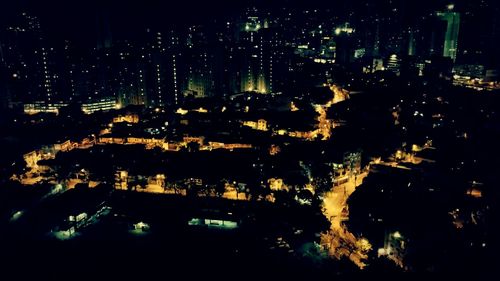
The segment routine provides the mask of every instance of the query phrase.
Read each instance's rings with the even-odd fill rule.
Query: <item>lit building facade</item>
[[[113,97],[108,97],[100,99],[96,100],[92,100],[87,102],[82,103],[81,107],[82,111],[86,114],[91,114],[100,111],[106,111],[110,110],[117,109],[117,103],[115,98]]]
[[[68,105],[68,104],[64,102],[60,102],[54,103],[46,101],[36,101],[32,103],[25,103],[24,106],[24,113],[28,114],[47,113],[53,113],[57,114],[59,113],[59,109],[63,107]]]
[[[438,18],[446,22],[446,29],[444,41],[443,52],[443,57],[447,57],[453,59],[454,62],[457,56],[458,48],[458,43],[460,24],[460,13],[452,11],[453,7],[451,5],[447,11],[441,12],[437,12],[436,14]]]
[[[241,69],[241,81],[240,88],[241,92],[250,91],[250,92],[267,93],[276,91],[277,81],[278,76],[277,71],[280,67],[278,66],[281,61],[279,47],[279,37],[275,30],[270,25],[269,20],[254,16],[248,16],[246,20],[241,24],[240,28],[238,44],[239,58]]]

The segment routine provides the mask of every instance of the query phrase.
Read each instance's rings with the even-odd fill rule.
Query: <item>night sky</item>
[[[84,43],[94,37],[96,30],[96,18],[101,17],[108,18],[114,37],[128,38],[132,34],[147,27],[153,27],[159,29],[181,24],[202,22],[241,10],[243,6],[240,1],[222,0],[201,1],[203,0],[176,1],[175,5],[170,1],[148,0],[135,1],[129,0],[73,0],[69,1],[53,0],[33,1],[23,0],[19,1],[11,1],[1,4],[0,15],[2,22],[9,22],[10,18],[17,15],[23,11],[27,11],[31,14],[39,17],[43,28],[49,36],[64,37],[80,43]]]

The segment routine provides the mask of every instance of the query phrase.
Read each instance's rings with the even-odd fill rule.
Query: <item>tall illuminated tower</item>
[[[447,57],[452,58],[454,62],[456,59],[458,47],[458,40],[460,24],[460,14],[453,11],[455,5],[448,5],[447,11],[441,12],[437,12],[437,16],[442,20],[446,22],[447,26],[444,40],[443,57]]]
[[[275,51],[277,45],[276,41],[277,37],[273,30],[269,26],[269,21],[260,17],[249,15],[241,26],[239,37],[239,41],[242,52],[241,91],[248,91],[262,93],[271,93],[274,89],[273,81],[274,79],[273,66],[276,66],[277,60],[277,55]]]

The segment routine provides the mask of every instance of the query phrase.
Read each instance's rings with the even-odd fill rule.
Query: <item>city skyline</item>
[[[63,1],[49,0],[0,3],[0,230],[0,244],[7,261],[0,264],[0,273],[17,280],[55,276],[110,276],[114,279],[153,276],[214,279],[245,277],[316,280],[331,278],[342,280],[383,276],[394,278],[430,277],[497,274],[495,251],[497,210],[500,199],[498,169],[493,160],[500,157],[500,54],[496,47],[500,40],[499,4],[495,0],[417,1],[389,0],[287,1],[196,1],[175,3],[162,1]]]
[[[303,11],[314,13],[317,23],[316,32],[300,37],[310,27],[297,25],[290,31],[283,21],[298,20],[301,16],[292,8],[278,7],[250,10],[235,17],[236,10],[245,11],[241,7],[221,17],[209,19],[203,24],[172,26],[148,23],[134,29],[116,24],[123,21],[124,17],[114,22],[108,7],[94,7],[93,15],[94,25],[82,35],[90,46],[66,38],[67,34],[51,31],[55,27],[45,28],[44,22],[52,21],[24,12],[12,16],[14,25],[4,24],[2,59],[9,64],[13,76],[22,76],[13,64],[23,64],[33,52],[42,54],[42,58],[32,58],[31,64],[45,64],[37,76],[45,76],[44,82],[32,87],[34,93],[29,99],[40,103],[42,92],[49,104],[53,102],[68,104],[78,95],[74,71],[85,71],[88,67],[101,69],[85,78],[87,84],[84,88],[89,99],[115,98],[119,106],[130,104],[159,105],[178,105],[180,99],[190,91],[196,96],[212,96],[215,91],[225,96],[242,90],[271,91],[281,89],[287,66],[282,57],[294,52],[293,48],[312,48],[309,52],[321,52],[316,59],[321,60],[330,56],[337,56],[337,63],[350,63],[371,57],[385,60],[388,68],[395,63],[399,66],[402,57],[411,56],[418,60],[411,63],[422,65],[433,56],[449,58],[461,65],[476,67],[481,66],[486,75],[493,75],[498,64],[489,55],[488,50],[458,43],[473,41],[477,35],[472,35],[465,23],[460,33],[460,13],[454,4],[442,5],[441,9],[433,10],[431,5],[424,12],[403,21],[403,13],[411,4],[388,1],[379,12],[363,15],[371,5],[368,1],[365,6],[345,5],[341,12],[323,11],[315,9]],[[138,76],[138,84],[131,83],[129,89],[109,89],[110,85],[125,77],[108,77],[109,81],[95,81],[96,74],[101,77],[112,62],[109,57],[123,56],[124,50],[133,64],[131,73],[122,75]],[[252,64],[248,58],[238,63],[234,58],[244,43],[242,37],[246,33],[255,34],[264,40],[263,33],[270,33],[274,41],[262,42],[259,53],[262,57]],[[339,48],[336,52],[331,50],[317,50],[314,41],[324,33],[322,43],[331,44],[329,48]],[[242,24],[251,25],[252,17],[258,20],[258,25],[268,25],[260,30],[242,30]],[[9,44],[16,44],[19,60],[9,57],[8,50],[13,50]],[[499,35],[493,31],[489,36],[480,35],[483,40],[494,42]],[[56,67],[46,66],[48,57],[62,62]],[[472,25],[473,16],[462,15],[462,22]],[[212,45],[218,39],[223,50],[216,52]],[[349,21],[349,16],[359,15],[362,20]],[[341,32],[346,24],[352,26],[349,33]],[[119,29],[128,30],[126,35],[117,36]],[[281,70],[273,75],[271,70],[273,65]],[[62,37],[49,39],[48,34],[57,34]],[[215,64],[215,60],[225,61],[228,65]],[[199,45],[196,51],[189,50],[194,44]],[[241,77],[222,77],[230,73]],[[240,69],[226,69],[239,64]],[[276,15],[271,15],[269,11],[277,9]],[[297,40],[301,40],[300,46],[293,46]],[[483,2],[485,9],[489,8],[487,2]],[[156,86],[150,83],[157,78]],[[197,36],[198,42],[190,42]],[[123,91],[135,94],[127,96]],[[96,57],[100,62],[91,62]],[[41,9],[39,13],[50,13]],[[333,15],[333,21],[326,20]],[[32,40],[23,42],[15,40]],[[156,43],[157,51],[153,51]]]

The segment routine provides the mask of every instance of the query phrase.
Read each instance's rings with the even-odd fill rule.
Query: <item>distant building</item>
[[[181,47],[178,33],[171,29],[166,35],[165,57],[164,64],[165,62],[165,67],[164,71],[159,70],[165,73],[165,84],[164,103],[170,106],[171,109],[176,110],[181,102],[182,94],[186,86],[186,83],[184,73],[186,73],[185,67],[186,61],[181,51]]]
[[[189,29],[188,34],[186,51],[188,63],[188,82],[186,94],[191,95],[198,98],[212,96],[215,94],[215,71],[216,64],[214,54],[211,50],[210,38],[206,31],[199,26],[191,26]]]
[[[0,43],[2,62],[10,71],[6,75],[10,78],[7,83],[12,100],[17,102],[36,101],[44,100],[49,103],[55,100],[58,93],[54,87],[59,77],[55,71],[54,61],[55,52],[54,48],[48,47],[41,30],[40,23],[37,17],[23,13],[16,17],[12,25],[1,31],[3,37]]]
[[[119,123],[123,122],[134,123],[138,123],[139,121],[139,115],[135,114],[128,114],[124,115],[120,115],[116,117],[113,118],[113,123]]]
[[[112,97],[107,97],[109,98],[104,98],[96,100],[93,100],[82,103],[81,107],[83,112],[86,114],[91,114],[100,111],[106,111],[110,110],[117,109],[117,104],[116,99]]]
[[[263,131],[267,131],[268,130],[268,126],[267,121],[263,119],[259,119],[258,121],[245,121],[244,120],[243,125],[251,128],[257,130]]]
[[[335,49],[335,63],[343,65],[349,64],[353,62],[355,57],[355,47],[353,34],[355,30],[347,23],[343,25],[336,28],[334,32],[336,36],[335,39],[336,46]]]
[[[250,11],[246,19],[240,26],[238,45],[237,62],[241,68],[240,76],[241,78],[240,88],[241,92],[250,91],[250,92],[267,93],[275,92],[281,84],[279,81],[282,61],[279,49],[279,37],[274,28],[270,25],[269,20],[255,15],[257,11]]]
[[[442,52],[443,57],[447,57],[455,61],[457,57],[458,47],[458,43],[460,23],[460,14],[456,12],[453,12],[453,5],[449,5],[447,11],[439,12],[436,13],[436,16],[440,19],[446,22],[446,30],[444,38],[443,54]]]
[[[25,103],[24,106],[24,113],[28,114],[47,113],[53,113],[57,114],[59,113],[59,109],[68,105],[67,103],[60,101],[62,102],[36,101],[32,103]]]
[[[264,48],[269,46],[264,46],[265,42],[264,33],[263,31],[264,27],[262,21],[257,17],[248,17],[247,22],[245,22],[240,35],[242,48],[243,64],[242,74],[241,91],[252,91],[264,93],[268,92],[269,81],[264,69],[266,62],[264,56]]]
[[[387,61],[387,65],[386,69],[398,75],[400,74],[401,59],[395,54],[391,54],[393,55],[390,55]]]
[[[144,97],[144,105],[150,107],[161,108],[171,104],[175,98],[175,91],[173,88],[178,85],[174,79],[172,82],[171,77],[176,73],[174,59],[176,58],[169,54],[171,50],[170,46],[175,41],[175,37],[168,34],[166,39],[163,33],[147,29],[145,33],[144,43],[140,51],[140,55],[138,59],[140,91]],[[169,99],[168,96],[174,96],[173,99]]]
[[[460,65],[456,65],[453,70],[456,75],[472,77],[473,78],[483,78],[485,75],[485,69],[484,65],[474,64],[462,64]]]

